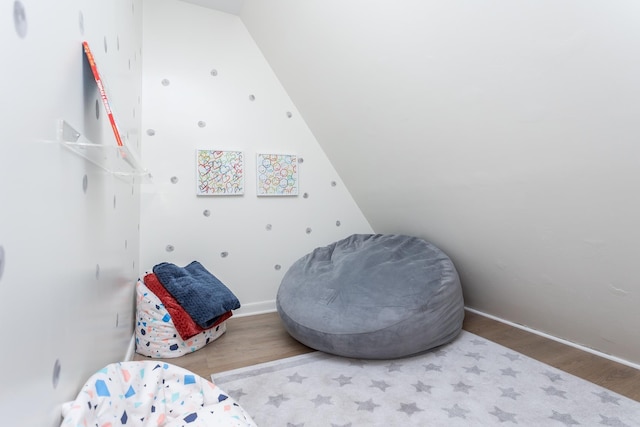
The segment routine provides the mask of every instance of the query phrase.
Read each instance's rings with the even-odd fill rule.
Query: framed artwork
[[[288,154],[257,154],[257,174],[257,196],[298,196],[298,171],[297,156]]]
[[[196,150],[197,178],[197,195],[244,195],[244,157],[243,152],[239,151],[205,150]]]

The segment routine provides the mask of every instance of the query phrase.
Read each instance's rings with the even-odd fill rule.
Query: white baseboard
[[[131,338],[127,351],[125,355],[124,361],[132,361],[135,354],[135,346],[136,342],[135,341],[136,337],[135,334],[135,330]]]
[[[233,316],[236,317],[241,317],[254,315],[275,312],[276,310],[276,300],[268,300],[270,301],[265,301],[253,303],[243,304],[240,309],[234,311]]]
[[[470,312],[483,316],[514,327],[552,340],[578,349],[595,355],[636,369],[640,370],[640,365],[612,355],[563,339],[531,328],[526,326],[509,321],[475,309],[465,306],[465,309]]]

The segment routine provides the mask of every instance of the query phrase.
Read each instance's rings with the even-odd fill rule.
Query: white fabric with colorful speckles
[[[155,358],[175,358],[198,350],[221,336],[226,330],[226,321],[215,327],[206,330],[186,340],[182,339],[176,330],[170,315],[160,300],[140,279],[136,286],[136,325],[135,329],[136,343],[136,352],[142,355]]]
[[[192,372],[170,364],[153,361],[137,361],[111,364],[97,372],[86,382],[75,401],[64,404],[62,410],[63,420],[61,427],[91,426],[108,427],[118,425],[133,426],[184,427],[209,426],[240,427],[255,426],[253,420],[236,402],[217,386]]]

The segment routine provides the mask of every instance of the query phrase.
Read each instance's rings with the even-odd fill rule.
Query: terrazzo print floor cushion
[[[121,426],[150,426],[167,427],[190,426],[194,427],[215,426],[227,427],[246,426],[255,426],[253,420],[236,402],[217,386],[185,369],[170,364],[151,361],[112,363],[89,378],[74,401],[64,404],[62,409],[63,421],[61,427],[96,426],[102,427]]]
[[[226,332],[226,322],[222,322],[216,326],[195,335],[184,341],[177,331],[170,314],[159,299],[140,279],[136,285],[136,324],[135,328],[136,344],[136,352],[142,355],[155,358],[173,358],[196,351],[218,338]]]
[[[276,299],[277,309],[289,334],[307,346],[326,352],[348,357],[372,359],[398,358],[421,352],[448,343],[460,333],[464,316],[464,306],[461,286],[457,272],[450,258],[434,245],[418,238],[404,235],[362,234],[354,235],[325,247],[318,248],[295,262],[283,277]]]

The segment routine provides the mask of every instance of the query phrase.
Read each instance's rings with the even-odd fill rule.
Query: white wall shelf
[[[58,142],[73,152],[99,167],[114,175],[127,177],[132,176],[150,176],[149,170],[144,169],[134,153],[126,146],[99,144],[90,141],[67,122],[61,119],[58,123],[57,136]]]

